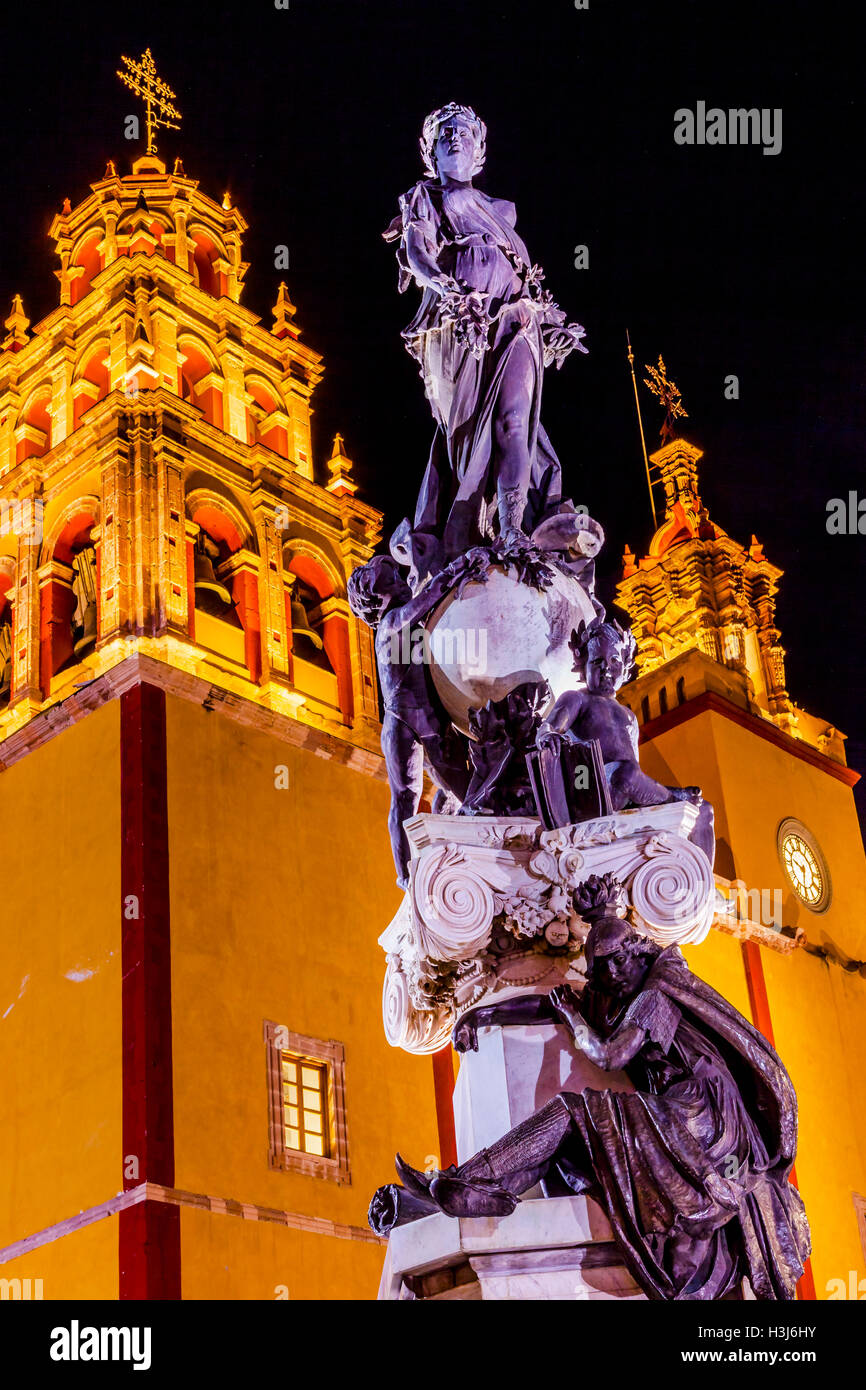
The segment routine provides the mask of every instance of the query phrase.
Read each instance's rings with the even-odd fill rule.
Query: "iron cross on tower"
[[[665,364],[660,354],[657,366],[646,364],[645,368],[651,375],[644,379],[645,384],[661,403],[666,413],[660,432],[663,445],[676,436],[676,420],[682,417],[687,417],[687,412],[682,403],[681,394],[675,383],[668,376]]]
[[[138,62],[122,55],[122,60],[127,68],[126,72],[117,69],[117,74],[126,85],[144,101],[146,110],[147,144],[147,155],[156,155],[155,131],[159,128],[179,129],[181,114],[170,101],[177,95],[165,82],[157,77],[155,64],[149,47]]]

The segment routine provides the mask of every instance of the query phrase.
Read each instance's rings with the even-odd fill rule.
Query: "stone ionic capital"
[[[441,961],[463,961],[483,951],[489,940],[497,902],[490,879],[492,866],[467,853],[466,848],[453,844],[446,844],[436,849],[432,849],[417,862],[410,889],[419,943],[425,955]],[[498,875],[502,889],[506,887],[506,879]]]
[[[439,1051],[449,1041],[453,1020],[453,1010],[449,1007],[440,1005],[423,1010],[416,1009],[411,1000],[408,980],[400,956],[388,957],[383,991],[383,1021],[386,1038],[389,1044],[416,1055],[428,1055]]]
[[[715,913],[715,883],[708,859],[687,837],[695,824],[699,809],[688,801],[621,812],[548,832],[534,819],[418,815],[404,824],[411,851],[409,888],[398,913],[380,940],[388,959],[384,1004],[386,1033],[392,1044],[410,1052],[436,1051],[435,1040],[444,1037],[450,1020],[488,994],[524,985],[572,967],[580,954],[587,929],[574,904],[574,890],[592,875],[614,874],[624,887],[635,926],[660,945],[700,943],[708,933]]]
[[[651,837],[643,847],[644,861],[626,884],[636,924],[660,945],[680,944],[696,944],[704,940],[711,927],[715,911],[715,883],[711,867],[705,854],[694,844],[678,835],[664,833]]]

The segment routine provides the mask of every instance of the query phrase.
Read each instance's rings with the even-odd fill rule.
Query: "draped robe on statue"
[[[540,293],[526,247],[515,231],[515,204],[493,198],[473,188],[444,189],[434,180],[422,180],[400,199],[401,212],[385,233],[386,240],[399,240],[400,291],[405,291],[413,280],[405,246],[410,227],[420,233],[430,255],[444,273],[481,292],[491,322],[485,352],[479,357],[463,342],[442,308],[442,299],[432,288],[425,288],[418,313],[403,333],[409,352],[418,360],[437,428],[416,508],[413,530],[416,548],[432,556],[430,569],[438,568],[477,542],[490,539],[494,533],[497,479],[492,474],[492,425],[506,367],[519,342],[527,344],[534,370],[528,444],[531,463],[530,487],[523,527],[527,532],[561,506],[561,469],[539,418],[545,354],[542,327],[563,322],[564,316]]]
[[[678,947],[662,950],[638,994],[613,1017],[602,997],[588,984],[581,999],[580,1014],[604,1038],[631,1021],[647,1030],[646,1042],[626,1069],[636,1093],[589,1090],[562,1094],[573,1119],[573,1131],[556,1156],[557,1169],[570,1188],[593,1196],[604,1207],[628,1266],[650,1299],[717,1300],[733,1289],[745,1273],[757,1299],[792,1299],[811,1243],[802,1200],[789,1180],[796,1150],[797,1104],[792,1082],[774,1049],[729,1003],[690,971]]]

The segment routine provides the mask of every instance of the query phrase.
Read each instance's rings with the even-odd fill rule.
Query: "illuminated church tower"
[[[278,1298],[375,1297],[383,1249],[366,1225],[366,1205],[408,1129],[414,1163],[440,1150],[431,1064],[387,1048],[380,1018],[381,958],[374,924],[389,919],[398,898],[386,836],[388,797],[379,745],[378,700],[370,631],[350,614],[346,580],[379,541],[381,515],[358,499],[340,435],[329,460],[314,463],[309,404],[324,367],[302,340],[286,285],[280,286],[270,328],[242,304],[244,218],[228,197],[215,202],[175,160],[171,171],[150,147],[125,176],[111,164],[80,205],[66,203],[50,227],[58,258],[59,304],[33,328],[16,296],[0,352],[0,799],[4,832],[2,1002],[0,1258],[4,1277],[42,1279],[45,1298]]]
[[[651,457],[652,476],[664,493],[664,513],[643,557],[626,548],[616,601],[630,616],[638,648],[638,676],[620,692],[640,723],[641,761],[647,773],[668,785],[699,784],[715,809],[719,903],[714,930],[702,945],[685,949],[690,965],[774,1041],[798,1089],[801,1143],[795,1171],[813,1231],[813,1259],[800,1288],[800,1297],[835,1297],[833,1281],[866,1269],[866,1119],[858,1101],[866,1049],[866,864],[852,790],[859,776],[845,765],[844,737],[833,725],[796,707],[788,691],[774,599],[782,575],[753,534],[748,547],[735,540],[710,516],[700,497],[698,466],[703,452],[672,428],[669,414],[662,445]]]

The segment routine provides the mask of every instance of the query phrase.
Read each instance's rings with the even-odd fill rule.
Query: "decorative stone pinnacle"
[[[325,487],[337,495],[351,495],[357,491],[357,486],[351,478],[352,463],[344,451],[344,441],[341,433],[336,433],[334,440],[332,454],[328,462],[329,480]]]
[[[28,332],[30,321],[24,313],[22,298],[20,294],[14,294],[12,301],[12,310],[10,315],[5,321],[5,327],[10,331],[3,343],[3,351],[17,351],[27,343],[29,337]]]
[[[272,331],[275,337],[284,337],[288,335],[297,338],[300,331],[292,321],[297,311],[290,298],[286,283],[282,280],[279,285],[277,303],[273,306],[274,324]]]

